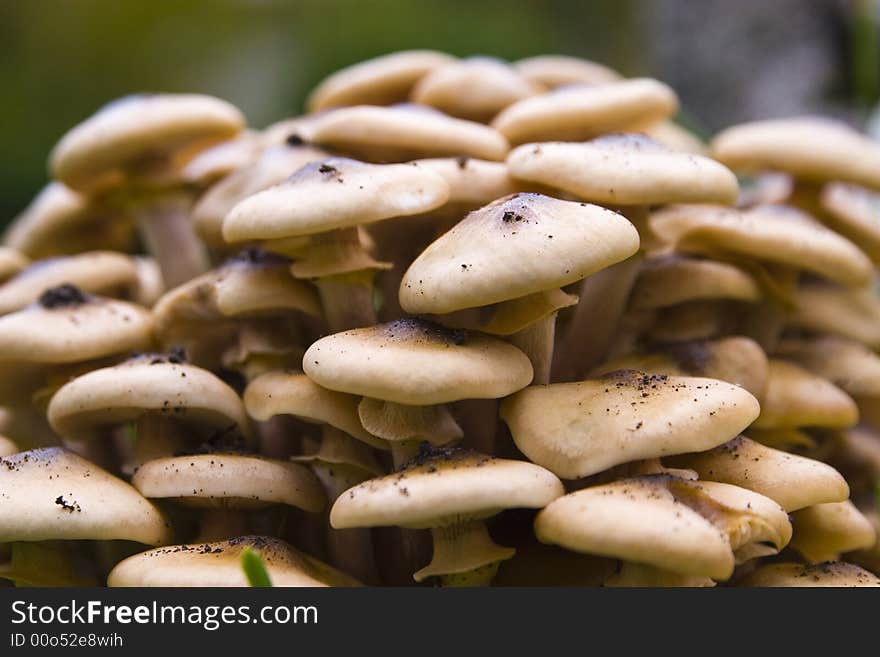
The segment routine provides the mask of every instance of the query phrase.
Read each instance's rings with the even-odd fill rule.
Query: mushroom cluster
[[[49,157],[53,180],[7,230],[0,251],[0,579],[17,585],[245,586],[242,556],[256,552],[276,586],[436,585],[449,586],[880,586],[878,482],[880,478],[880,146],[842,124],[819,118],[780,119],[731,127],[707,144],[671,120],[679,105],[675,92],[657,79],[627,79],[596,62],[546,55],[510,63],[487,57],[457,58],[434,51],[406,51],[360,63],[331,75],[311,93],[307,114],[256,130],[227,102],[203,95],[137,95],[112,102],[65,134]]]

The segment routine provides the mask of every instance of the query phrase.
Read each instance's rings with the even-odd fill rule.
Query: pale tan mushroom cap
[[[358,586],[357,582],[349,576],[275,538],[258,536],[245,536],[212,543],[169,546],[134,555],[120,562],[109,574],[107,584],[111,587],[249,587],[242,565],[242,554],[247,547],[258,553],[268,573],[273,587],[292,587]]]
[[[488,161],[472,158],[462,157],[458,158],[434,158],[417,160],[418,165],[429,169],[439,174],[446,180],[451,192],[447,204],[452,204],[479,207],[499,198],[519,191],[522,186],[511,178],[505,163]]]
[[[4,457],[9,456],[16,453],[20,451],[18,445],[11,439],[5,436],[0,435],[0,457]]]
[[[831,227],[856,243],[876,264],[880,263],[880,197],[877,193],[857,186],[840,183],[830,183],[823,188],[820,197],[820,206],[824,212],[823,220]]]
[[[49,422],[58,434],[73,441],[93,438],[100,428],[121,424],[133,420],[148,412],[158,413],[188,423],[224,430],[233,425],[246,437],[251,436],[251,428],[242,402],[233,389],[209,371],[187,364],[174,362],[157,354],[145,354],[131,359],[119,365],[95,370],[74,379],[60,388],[50,401],[47,413]]]
[[[512,65],[521,75],[531,82],[551,88],[574,84],[600,84],[620,80],[622,76],[617,72],[601,64],[585,59],[564,55],[540,55],[515,61]]]
[[[182,180],[200,187],[205,187],[241,168],[246,166],[259,157],[262,146],[262,134],[256,131],[245,129],[234,137],[210,147],[198,153],[183,166],[180,173]]]
[[[309,111],[315,112],[332,107],[363,104],[382,105],[403,101],[417,81],[432,70],[456,61],[454,57],[440,52],[428,50],[408,50],[377,57],[340,70],[327,77],[312,91],[306,103]]]
[[[849,498],[849,486],[841,474],[829,465],[816,460],[788,453],[768,447],[741,436],[709,451],[678,456],[665,460],[668,465],[695,470],[702,479],[726,483],[752,490],[773,500],[789,512],[817,504],[844,501]]]
[[[472,213],[424,250],[405,273],[400,286],[400,304],[409,313],[443,313],[500,302],[567,285],[629,257],[639,249],[638,231],[621,215],[597,206],[560,200],[538,194],[524,193],[499,199]]]
[[[360,105],[333,110],[316,117],[304,132],[310,142],[372,161],[394,161],[401,162],[420,158],[450,156],[466,156],[495,161],[503,161],[509,150],[509,144],[502,134],[490,127],[476,122],[450,117],[432,108],[415,105],[398,105],[390,107],[379,107]]]
[[[1,283],[11,278],[27,267],[29,262],[27,257],[13,248],[0,246],[0,283]]]
[[[708,146],[697,135],[672,120],[668,120],[656,124],[644,130],[644,134],[672,150],[697,155],[708,155]]]
[[[794,533],[791,546],[811,562],[819,562],[837,559],[841,553],[870,548],[876,543],[877,537],[874,527],[866,517],[849,501],[821,504],[802,509],[792,514]]]
[[[361,424],[358,413],[359,397],[321,387],[301,372],[273,371],[261,375],[249,383],[244,393],[244,404],[251,417],[258,421],[265,421],[277,415],[289,414],[309,422],[327,424],[341,430],[347,434],[371,445],[379,447],[384,442],[368,433]]]
[[[763,295],[757,282],[751,274],[733,264],[706,259],[699,259],[676,254],[647,257],[643,263],[629,300],[630,308],[649,309],[667,307],[686,302],[701,299],[729,299],[748,302],[758,302]]]
[[[0,287],[0,314],[7,314],[21,309],[36,301],[45,290],[64,284],[72,284],[87,293],[131,297],[138,284],[138,273],[136,261],[131,257],[124,254],[108,251],[97,251],[35,262]]]
[[[762,429],[792,427],[846,428],[858,422],[858,410],[854,401],[842,390],[829,381],[795,364],[772,357],[769,361],[769,373],[767,386],[762,402],[761,413],[755,422],[755,427]]]
[[[644,135],[632,134],[612,134],[585,142],[569,142],[529,143],[515,148],[508,157],[507,164],[512,176],[563,190],[585,200],[614,205],[636,205],[678,203],[715,203],[731,205],[737,200],[738,184],[733,173],[720,163],[703,156],[673,151]]]
[[[170,154],[197,143],[217,141],[231,137],[243,128],[245,121],[240,111],[227,102],[208,96],[192,94],[131,95],[113,101],[63,136],[50,154],[50,168],[54,176],[74,189],[88,188],[95,178],[137,165],[139,160],[159,154]]]
[[[574,85],[562,87],[548,93],[524,99],[510,106],[495,117],[491,125],[499,131],[514,145],[527,142],[576,141],[614,132],[635,132],[672,116],[678,110],[678,100],[674,90],[659,81],[647,78],[637,78],[590,85]]]
[[[449,186],[441,176],[426,168],[411,164],[369,164],[344,158],[332,158],[305,165],[285,182],[250,196],[233,207],[223,223],[223,237],[230,242],[311,235],[336,229],[352,227],[385,219],[422,213],[442,205],[449,197]]]
[[[873,268],[871,261],[855,244],[830,230],[809,216],[791,207],[775,205],[761,206],[745,211],[706,205],[679,205],[665,208],[651,215],[650,225],[655,234],[681,251],[703,253],[728,253],[787,265],[816,273],[841,284],[853,286],[864,285],[871,279]]]
[[[383,477],[366,481],[344,492],[337,500],[330,513],[330,523],[334,528],[365,527],[394,525],[415,528],[439,527],[466,519],[478,519],[488,517],[510,508],[542,508],[565,492],[557,477],[543,468],[528,462],[500,459],[471,452],[454,450],[444,454],[442,449],[440,455],[419,458],[401,470]]]
[[[742,387],[715,380],[695,377],[674,377],[630,371],[618,371],[599,379],[526,388],[502,402],[500,414],[509,427],[517,447],[530,459],[566,479],[576,479],[597,473],[619,464],[637,460],[710,449],[735,437],[759,415],[758,401]]]
[[[319,512],[326,504],[326,497],[319,481],[308,468],[297,463],[266,458],[262,456],[218,453],[157,458],[141,465],[132,477],[132,485],[146,498],[175,498],[186,501],[199,501],[211,505],[247,508],[270,504],[286,504],[311,512]]]
[[[318,340],[306,352],[303,359],[303,371],[313,380],[325,388],[408,405],[430,405],[465,399],[487,399],[504,397],[528,385],[534,376],[531,363],[519,349],[499,339],[466,330],[450,330],[421,320],[403,319],[380,325],[337,333]]]
[[[738,582],[736,586],[754,587],[880,587],[880,578],[868,571],[856,565],[842,562],[828,562],[811,565],[789,563],[765,564]]]
[[[0,460],[0,541],[80,540],[130,540],[152,545],[162,545],[172,538],[171,528],[162,513],[131,486],[79,456],[62,448],[50,447],[18,453]]]
[[[784,119],[757,121],[727,128],[711,141],[711,152],[714,157],[737,171],[754,172],[773,170],[789,173],[796,178],[819,182],[834,180],[857,183],[872,188],[880,188],[880,146],[842,123],[824,118],[812,117],[801,117]]]
[[[846,289],[829,285],[802,285],[795,291],[794,298],[795,311],[786,318],[790,326],[802,328],[817,333],[826,333],[851,339],[862,343],[874,349],[880,348],[880,299],[872,287],[853,289]]]
[[[835,384],[851,395],[858,396],[880,397],[880,356],[863,345],[850,339],[832,336],[823,336],[811,339],[783,339],[776,349],[776,355],[781,358],[791,360]]]

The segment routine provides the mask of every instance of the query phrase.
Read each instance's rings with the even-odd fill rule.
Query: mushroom
[[[877,542],[877,535],[869,520],[849,501],[832,503],[818,504],[794,512],[791,517],[794,534],[790,546],[812,563],[837,560],[841,553],[870,548]]]
[[[809,565],[788,562],[764,564],[738,582],[736,586],[750,587],[880,587],[880,578],[858,566],[843,562],[828,562]]]
[[[539,55],[518,60],[512,63],[513,68],[519,72],[523,77],[534,84],[540,85],[552,89],[573,84],[600,84],[620,80],[622,76],[617,72],[601,64],[581,58],[565,55]]]
[[[743,388],[712,379],[648,374],[629,370],[614,372],[600,378],[578,382],[529,387],[504,400],[501,405],[501,418],[507,423],[517,447],[531,460],[565,479],[578,479],[599,473],[613,466],[640,460],[711,449],[735,437],[759,415],[758,401]]]
[[[854,185],[842,183],[831,183],[824,186],[819,197],[820,218],[831,228],[856,243],[872,260],[875,264],[880,264],[880,218],[878,214],[880,207],[877,193]]]
[[[826,284],[815,283],[802,286],[796,290],[793,300],[794,310],[787,318],[787,327],[820,334],[825,333],[850,339],[861,343],[873,349],[880,349],[880,301],[872,285],[859,288],[843,288]]]
[[[62,137],[50,155],[50,167],[55,177],[77,191],[104,196],[111,205],[124,209],[135,217],[148,251],[157,260],[167,285],[175,286],[204,271],[208,263],[203,247],[194,234],[188,215],[193,198],[180,179],[180,165],[206,146],[229,138],[240,132],[244,124],[243,115],[230,104],[212,97],[192,94],[132,95],[112,102]]]
[[[534,368],[536,384],[548,384],[553,351],[556,315],[559,309],[573,304],[576,300],[559,289],[630,257],[638,249],[638,233],[621,215],[597,206],[561,200],[538,194],[524,193],[501,198],[471,214],[429,246],[413,263],[404,275],[400,287],[400,304],[408,313],[442,315],[468,309],[481,309],[471,327],[490,333],[511,336],[510,340],[528,355]],[[456,325],[456,317],[442,318],[438,321]]]
[[[260,156],[263,146],[263,135],[257,131],[245,129],[230,139],[222,141],[199,152],[182,167],[180,174],[182,181],[203,189],[212,185],[235,171],[248,166]]]
[[[500,562],[512,557],[516,550],[496,545],[487,531],[485,519],[509,508],[542,508],[564,493],[562,484],[551,472],[531,463],[496,458],[464,450],[424,448],[417,457],[390,475],[364,482],[348,490],[339,497],[331,510],[330,521],[334,528],[365,527],[392,525],[416,529],[430,529],[433,540],[433,559],[428,565],[413,574],[418,583],[430,577],[438,577],[445,586],[472,586],[487,585],[495,574]]]
[[[247,549],[256,552],[265,566],[272,586],[289,587],[358,586],[357,582],[350,577],[274,538],[263,536],[243,536],[216,542],[168,546],[133,555],[119,563],[108,576],[107,583],[108,587],[246,587],[248,583],[241,565],[242,555]]]
[[[3,283],[16,275],[28,266],[28,261],[27,257],[12,248],[0,246],[0,283]]]
[[[645,130],[644,134],[672,150],[697,155],[707,155],[708,147],[700,137],[672,120],[666,120],[651,126]]]

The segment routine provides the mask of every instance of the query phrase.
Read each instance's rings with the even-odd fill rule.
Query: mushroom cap
[[[38,302],[16,312],[0,317],[0,361],[50,364],[79,362],[148,348],[152,340],[152,319],[148,310],[131,303],[94,296],[85,296],[74,287],[65,285],[45,291]]]
[[[697,155],[706,155],[708,151],[707,145],[695,134],[672,120],[666,120],[649,127],[643,131],[645,135],[672,150]]]
[[[828,562],[810,565],[786,562],[765,564],[737,582],[737,586],[754,587],[880,587],[880,578],[868,571],[856,565],[842,562]]]
[[[768,380],[759,416],[754,423],[756,428],[766,429],[794,427],[846,428],[858,422],[858,410],[854,401],[842,390],[829,381],[795,364],[772,357],[769,361]]]
[[[252,195],[234,206],[223,222],[223,236],[229,242],[311,235],[397,217],[426,212],[445,203],[449,196],[449,186],[441,176],[426,168],[411,164],[370,164],[344,158],[331,158],[306,164],[285,182]]]
[[[820,206],[823,213],[822,219],[832,228],[857,244],[872,260],[875,264],[880,264],[880,196],[875,192],[853,185],[842,183],[831,183],[824,186],[820,195]]]
[[[522,187],[511,178],[505,163],[482,160],[475,158],[462,157],[456,158],[449,157],[417,160],[418,166],[430,169],[443,177],[449,186],[450,193],[447,205],[453,204],[456,208],[462,206],[475,209],[501,197],[517,192]]]
[[[800,286],[794,293],[794,311],[787,318],[787,325],[818,333],[826,333],[851,339],[864,344],[874,349],[880,349],[880,300],[873,288],[846,289],[831,285],[811,284]]]
[[[829,465],[816,460],[788,453],[762,445],[742,435],[709,451],[676,456],[664,461],[675,467],[695,470],[700,478],[734,485],[754,491],[775,501],[789,512],[817,504],[844,501],[849,498],[849,486],[841,474]]]
[[[385,448],[384,442],[367,432],[362,425],[358,413],[359,397],[319,386],[303,373],[287,371],[272,371],[259,376],[249,383],[244,393],[245,408],[252,418],[258,421],[265,421],[277,415],[289,414],[311,423],[326,424],[336,428],[357,439],[379,448]]]
[[[416,82],[431,71],[457,61],[451,55],[431,50],[407,50],[376,57],[339,70],[324,79],[309,95],[306,104],[310,112],[316,112],[332,107],[364,104],[375,105],[385,105],[405,100]]]
[[[794,528],[794,536],[790,545],[811,562],[835,561],[841,553],[870,548],[876,543],[877,537],[874,527],[866,517],[849,500],[843,502],[820,504],[801,509],[792,514],[792,524]]]
[[[671,88],[659,81],[647,78],[636,78],[589,85],[585,84],[565,86],[544,94],[524,99],[509,106],[494,118],[491,125],[501,133],[514,145],[528,142],[575,141],[592,138],[604,134],[627,131],[635,132],[672,116],[678,110],[678,98]]]
[[[415,105],[398,105],[390,107],[360,105],[329,111],[316,117],[306,132],[310,142],[367,160],[393,162],[403,162],[420,158],[450,156],[467,156],[496,161],[504,160],[509,150],[509,145],[505,137],[489,126],[467,120],[450,117],[432,108]]]
[[[452,116],[476,121],[487,122],[504,108],[522,99],[536,95],[540,91],[540,87],[529,81],[507,62],[491,57],[469,57],[434,69],[419,80],[411,92],[410,100],[415,103],[434,107]]]
[[[129,167],[138,165],[145,157],[166,156],[201,143],[208,143],[230,138],[243,128],[245,121],[241,112],[229,103],[209,96],[193,94],[139,94],[118,99],[108,104],[64,135],[54,148],[50,156],[50,169],[55,177],[74,189],[80,190],[92,188],[96,180],[124,173]]]
[[[259,157],[263,144],[262,134],[257,131],[245,129],[230,139],[222,141],[199,152],[183,166],[180,172],[181,178],[186,182],[203,188],[230,174],[234,171],[246,166]]]
[[[384,324],[342,332],[324,337],[311,345],[303,357],[303,371],[313,380],[325,388],[408,405],[430,405],[465,399],[487,399],[504,397],[528,385],[534,376],[531,363],[519,349],[499,339],[466,330],[451,330],[417,319],[403,319]]]
[[[211,453],[158,458],[141,465],[132,477],[132,485],[146,498],[174,498],[181,502],[202,506],[220,506],[234,508],[257,508],[273,504],[286,504],[311,512],[323,510],[327,499],[319,481],[308,468],[297,463],[272,459],[256,455]]]
[[[629,257],[639,249],[638,231],[623,216],[598,206],[561,200],[538,194],[523,193],[501,198],[472,213],[425,249],[404,274],[399,293],[401,306],[409,313],[444,313],[501,302],[570,284]]]
[[[775,352],[778,357],[793,361],[820,376],[829,380],[849,394],[856,397],[866,396],[880,398],[880,356],[863,345],[850,339],[833,336],[821,336],[810,339],[798,339],[790,338],[782,340]]]
[[[349,576],[275,538],[259,536],[244,536],[212,543],[170,546],[148,551],[128,557],[116,565],[109,575],[107,583],[109,587],[245,587],[249,585],[241,564],[242,554],[247,547],[258,553],[268,573],[273,587],[355,586],[359,584]]]
[[[37,300],[45,290],[65,284],[72,284],[87,293],[96,294],[132,296],[138,285],[138,269],[135,259],[124,254],[108,251],[96,251],[81,254],[37,261],[0,286],[0,314],[6,314],[20,310]]]
[[[0,538],[3,542],[55,540],[130,540],[152,545],[166,544],[172,537],[172,530],[162,513],[130,485],[70,451],[57,447],[49,447],[22,452],[0,459],[0,497],[4,501],[0,508]]]
[[[729,299],[748,302],[758,302],[763,295],[755,278],[745,270],[733,264],[677,254],[668,254],[645,258],[629,299],[629,307],[636,309],[655,309],[701,299]]]
[[[745,211],[707,205],[677,205],[662,209],[652,214],[650,220],[651,229],[663,240],[676,246],[676,250],[695,253],[728,253],[769,262],[779,263],[816,273],[844,285],[856,286],[868,283],[873,273],[873,266],[870,260],[855,244],[835,233],[804,213],[791,207],[778,205],[759,206]]]
[[[575,479],[595,474],[616,465],[638,460],[711,449],[735,437],[759,415],[759,403],[750,393],[738,386],[711,379],[647,374],[630,370],[614,372],[598,379],[529,387],[504,400],[499,415],[507,423],[517,447],[530,459],[566,479]]]
[[[29,261],[27,257],[13,248],[0,246],[0,282],[3,282],[13,277],[27,266]]]
[[[527,462],[495,458],[470,451],[441,449],[422,455],[397,472],[375,479],[368,480],[344,492],[333,505],[330,515],[330,525],[336,529],[394,525],[418,529],[443,526],[466,519],[481,519],[511,508],[542,508],[565,492],[557,477],[540,466]]]
[[[516,178],[550,186],[593,202],[617,205],[638,205],[676,203],[715,203],[731,205],[737,200],[738,185],[735,175],[722,164],[703,156],[671,150],[650,138],[639,134],[612,134],[584,142],[527,143],[512,150],[507,160],[510,174]]]
[[[94,370],[74,379],[60,388],[50,401],[47,413],[49,423],[58,434],[70,440],[87,440],[95,437],[99,429],[135,420],[145,413],[157,413],[197,426],[226,431],[233,425],[245,437],[251,437],[251,428],[242,402],[233,389],[209,371],[155,354],[144,354],[115,366]]]
[[[581,58],[565,55],[539,55],[518,60],[512,63],[513,67],[525,78],[531,82],[551,89],[572,84],[600,84],[620,80],[622,76],[617,72],[601,64]]]
[[[0,435],[0,457],[4,457],[9,456],[16,453],[20,451],[18,445],[11,439],[5,436]]]
[[[872,188],[880,188],[880,146],[841,122],[819,117],[798,117],[783,119],[757,121],[731,127],[718,134],[710,144],[712,156],[736,170],[750,172],[773,170],[786,172],[799,179],[819,182],[834,180],[857,183]]]

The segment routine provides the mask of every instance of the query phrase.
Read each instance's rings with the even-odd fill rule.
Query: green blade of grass
[[[242,553],[241,560],[241,564],[250,587],[271,587],[272,583],[264,563],[259,554],[247,546]]]

